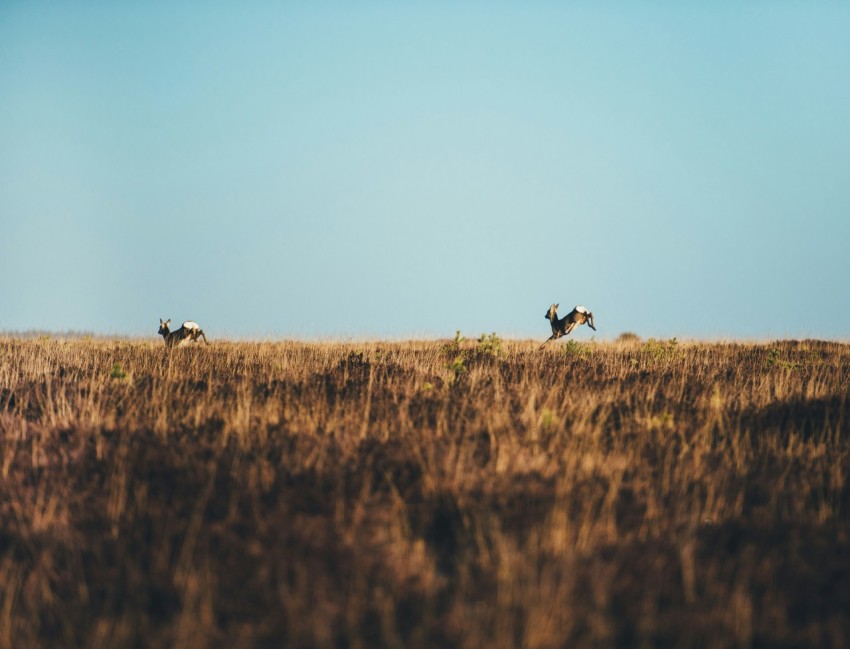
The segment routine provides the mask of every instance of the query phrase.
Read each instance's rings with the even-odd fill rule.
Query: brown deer
[[[543,343],[540,348],[541,349],[550,341],[567,335],[577,326],[587,323],[590,328],[596,331],[593,319],[593,314],[585,307],[578,305],[568,314],[562,318],[558,320],[557,313],[558,304],[552,304],[544,317],[550,321],[552,330],[552,336]]]
[[[170,349],[175,343],[178,344],[187,339],[191,339],[193,342],[197,342],[198,338],[203,338],[205,344],[209,344],[204,333],[198,324],[193,321],[185,321],[178,330],[170,331],[169,329],[170,319],[164,321],[160,318],[160,325],[158,333],[163,336],[166,346]]]

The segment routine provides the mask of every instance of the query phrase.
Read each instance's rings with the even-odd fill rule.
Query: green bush
[[[497,357],[501,355],[502,351],[502,341],[495,332],[488,334],[482,333],[477,342],[476,353],[479,357],[482,356]]]
[[[590,347],[577,342],[578,341],[572,339],[562,346],[562,351],[565,356],[585,357],[590,355],[592,353]]]

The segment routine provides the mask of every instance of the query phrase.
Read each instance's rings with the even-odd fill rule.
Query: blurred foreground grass
[[[165,350],[161,343],[0,338],[0,647],[611,647],[846,646],[850,641],[850,412],[850,345],[812,341],[758,345],[626,341],[619,343],[554,345],[538,353],[538,343],[501,341],[494,336],[477,341],[381,343],[223,343]]]

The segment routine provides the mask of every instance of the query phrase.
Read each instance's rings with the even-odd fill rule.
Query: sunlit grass
[[[813,341],[730,345],[630,339],[612,343],[565,343],[537,351],[540,342],[506,341],[492,335],[470,340],[381,343],[218,343],[165,350],[161,342],[0,338],[0,646],[311,646],[322,647],[841,646],[849,636],[850,515],[849,345]]]

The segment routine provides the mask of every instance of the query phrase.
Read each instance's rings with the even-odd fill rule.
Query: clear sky
[[[198,320],[210,337],[427,337],[487,332],[542,339],[550,334],[543,314],[551,302],[592,309],[601,340],[629,331],[646,336],[691,338],[850,337],[850,3],[844,2],[112,2],[45,2],[0,1],[0,330],[83,330],[108,334],[153,335],[161,318]],[[594,333],[584,326],[573,335],[586,340]]]

